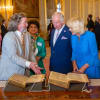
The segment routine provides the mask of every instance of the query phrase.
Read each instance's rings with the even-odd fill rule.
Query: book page
[[[15,74],[9,78],[8,81],[8,82],[13,84],[14,85],[18,85],[16,86],[23,87],[23,89],[26,85],[26,82],[28,79],[29,78],[23,75],[17,74]]]
[[[67,79],[71,81],[81,82],[85,83],[89,82],[88,78],[86,74],[82,74],[72,73],[68,73],[67,75]]]
[[[66,74],[63,74],[51,71],[50,74],[49,79],[49,83],[59,86],[65,88],[69,88],[69,80],[68,82]]]
[[[43,82],[45,78],[45,74],[40,74],[38,75],[34,75],[30,76],[26,82],[27,83],[32,83]]]

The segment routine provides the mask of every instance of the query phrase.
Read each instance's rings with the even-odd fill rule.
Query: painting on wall
[[[39,16],[39,0],[13,0],[13,13],[15,13],[24,12],[27,16],[29,18],[38,18]]]

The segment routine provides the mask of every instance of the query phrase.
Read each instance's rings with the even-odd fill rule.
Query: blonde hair
[[[69,27],[70,28],[74,28],[73,32],[74,31],[76,33],[78,33],[83,34],[85,30],[84,24],[84,20],[77,17],[75,17],[70,19],[67,21],[68,28]]]

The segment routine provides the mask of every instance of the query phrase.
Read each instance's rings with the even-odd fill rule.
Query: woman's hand
[[[76,61],[73,61],[73,72],[77,72],[78,71],[78,67],[77,66]]]
[[[79,71],[78,70],[78,68],[76,64],[74,67],[73,65],[73,72]]]
[[[89,66],[89,64],[84,64],[78,71],[78,72],[82,73],[86,72],[85,71]]]

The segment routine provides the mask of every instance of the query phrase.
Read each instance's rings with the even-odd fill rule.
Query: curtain
[[[0,15],[2,15],[4,19],[8,20],[13,13],[12,0],[0,0]]]
[[[93,15],[93,19],[94,21],[96,17],[99,16],[100,18],[100,0],[60,0],[61,2],[62,12],[64,13],[65,17],[65,21],[66,21],[70,18],[75,16],[83,18],[85,21],[86,23],[87,19],[88,14],[92,14]]]

